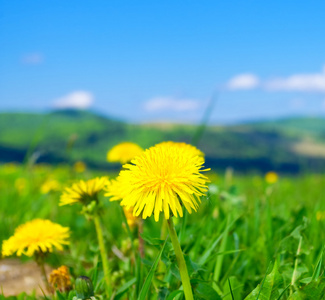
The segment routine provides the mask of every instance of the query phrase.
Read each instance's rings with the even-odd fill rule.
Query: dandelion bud
[[[81,276],[77,278],[75,283],[75,287],[77,298],[83,300],[89,299],[94,296],[94,290],[93,285],[91,279],[85,276]]]

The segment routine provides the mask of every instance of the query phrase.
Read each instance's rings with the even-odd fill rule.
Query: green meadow
[[[174,218],[177,233],[185,258],[195,299],[223,299],[227,300],[254,299],[324,299],[325,291],[324,264],[323,258],[325,231],[325,174],[280,175],[275,183],[266,182],[264,175],[255,173],[243,175],[228,168],[222,172],[209,171],[209,192],[203,197],[198,211],[180,218]],[[0,299],[72,299],[75,295],[73,285],[77,276],[88,276],[93,282],[96,299],[106,299],[101,258],[94,225],[80,214],[80,205],[58,206],[63,188],[80,179],[88,179],[104,175],[113,178],[118,174],[87,169],[81,172],[67,164],[55,167],[43,164],[26,165],[4,164],[0,166],[0,242],[11,236],[17,226],[35,218],[49,219],[71,229],[70,245],[65,247],[63,251],[55,251],[46,257],[46,263],[52,268],[66,265],[71,275],[72,288],[71,292],[59,292],[38,296],[24,293],[8,297],[3,293]],[[161,218],[155,223],[153,216],[143,221],[143,228],[128,228],[119,203],[110,201],[101,193],[103,233],[110,267],[111,291],[110,299],[184,299],[180,275],[173,248],[169,238],[161,239],[164,226]],[[58,182],[53,188],[45,189],[50,180]],[[32,259],[21,256],[20,260],[24,264]],[[143,256],[139,254],[139,244],[143,246]]]

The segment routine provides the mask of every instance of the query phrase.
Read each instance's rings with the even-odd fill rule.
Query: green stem
[[[36,262],[40,269],[41,273],[41,277],[43,281],[48,292],[52,292],[53,294],[53,291],[50,286],[49,282],[47,278],[47,274],[46,273],[44,259],[45,255],[46,254],[41,251],[37,252],[36,251],[35,258]]]
[[[47,279],[47,275],[45,269],[44,263],[43,262],[39,264],[39,265],[41,272],[41,276],[44,283],[48,292],[53,292],[51,288]]]
[[[298,261],[301,250],[302,242],[302,237],[300,237],[297,251],[296,256],[295,262],[294,269],[291,282],[291,285],[294,286],[297,278],[297,275]]]
[[[171,216],[167,221],[168,228],[170,236],[172,242],[176,257],[180,273],[184,291],[185,297],[186,300],[194,300],[193,295],[187,268],[183,254],[181,249],[175,229]]]
[[[139,245],[139,249],[140,257],[143,258],[144,258],[145,254],[144,241],[141,235],[142,235],[143,231],[143,221],[144,220],[140,219],[138,225],[138,235]]]
[[[160,239],[162,240],[166,240],[167,234],[167,220],[164,218],[163,217],[161,232]],[[164,263],[160,260],[158,264],[158,275],[159,273],[158,279],[163,280],[164,275],[165,267]]]
[[[98,241],[101,255],[103,267],[105,281],[106,283],[106,289],[107,297],[109,297],[110,293],[110,273],[108,261],[107,257],[107,253],[104,242],[103,234],[100,222],[100,219],[98,215],[94,215],[94,220],[97,236]]]

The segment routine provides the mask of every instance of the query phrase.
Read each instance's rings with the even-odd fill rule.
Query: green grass
[[[322,299],[325,290],[323,254],[325,235],[325,219],[316,219],[317,212],[322,212],[325,217],[325,175],[307,174],[295,177],[280,176],[279,182],[269,186],[260,175],[232,175],[228,171],[226,176],[222,173],[210,173],[211,187],[207,197],[203,198],[199,211],[181,219],[174,219],[177,233],[181,233],[181,244],[189,270],[193,289],[196,299],[263,299]],[[93,278],[97,295],[104,295],[102,280],[103,276],[95,230],[92,222],[88,222],[80,213],[79,205],[57,207],[61,191],[55,191],[45,195],[40,192],[41,185],[50,177],[59,181],[63,187],[80,178],[91,178],[102,173],[87,171],[82,174],[77,174],[68,166],[53,167],[37,165],[29,169],[18,166],[11,168],[4,164],[0,169],[0,242],[10,237],[17,226],[34,218],[47,218],[71,228],[71,244],[62,252],[56,252],[48,257],[48,263],[55,268],[63,264],[68,266],[74,279],[82,274]],[[137,248],[138,242],[137,231],[127,232],[118,202],[110,202],[102,196],[104,232],[112,274],[112,290],[116,292],[116,299],[135,299],[145,291],[147,299],[182,299],[181,281],[174,252],[169,239],[160,254],[164,241],[160,239],[162,221],[157,223],[151,218],[144,221],[145,257],[140,260]],[[35,299],[35,296],[23,296],[8,298],[0,295],[0,299]],[[112,248],[120,250],[123,256],[119,258],[113,253]],[[157,265],[156,258],[161,255],[161,265]],[[149,276],[150,283],[143,284]],[[69,299],[63,293],[62,299]],[[301,246],[297,254],[299,242]]]
[[[0,113],[0,162],[6,162],[15,161],[22,162],[27,151],[29,157],[35,153],[39,156],[38,161],[50,163],[69,163],[79,160],[84,160],[91,168],[106,169],[113,167],[102,161],[108,149],[120,142],[125,141],[136,142],[145,149],[160,142],[169,140],[193,143],[198,142],[197,146],[205,153],[207,163],[216,170],[222,171],[225,167],[232,166],[237,170],[245,172],[253,170],[263,172],[274,170],[293,174],[310,170],[320,172],[325,169],[325,161],[324,157],[325,149],[325,118],[298,118],[224,126],[210,126],[198,128],[194,125],[158,124],[131,124],[101,116],[91,112],[67,110],[44,114],[12,113]],[[304,147],[300,147],[298,152],[297,148],[302,142]]]

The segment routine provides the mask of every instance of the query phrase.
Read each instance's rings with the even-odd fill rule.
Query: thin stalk
[[[35,253],[35,258],[36,262],[39,267],[40,268],[42,281],[43,281],[48,292],[53,292],[48,281],[46,272],[45,268],[44,259],[45,253],[42,252],[42,251]]]
[[[143,221],[144,220],[140,219],[138,225],[138,235],[139,245],[139,249],[140,257],[143,258],[144,258],[145,254],[145,250],[144,241],[142,237],[143,229]]]
[[[51,288],[47,279],[47,274],[46,274],[44,262],[40,262],[39,265],[41,272],[41,277],[45,285],[48,292],[53,292]]]
[[[302,237],[300,237],[297,251],[296,256],[295,264],[293,273],[291,283],[291,284],[293,287],[297,278],[297,275],[298,261],[301,250],[302,241]]]
[[[173,222],[172,217],[167,220],[167,223],[170,236],[172,242],[176,257],[180,273],[184,291],[185,297],[186,300],[194,300],[193,295],[187,268],[185,260],[180,246]]]
[[[161,240],[165,240],[167,236],[167,220],[164,218],[163,217],[161,232],[160,238]],[[163,280],[164,275],[165,267],[164,263],[160,260],[158,264],[158,274],[159,274],[158,278],[161,280]]]
[[[163,240],[165,240],[167,236],[167,221],[164,217],[162,223],[161,234],[160,239]]]
[[[214,271],[213,278],[213,282],[212,287],[215,289],[217,289],[217,285],[218,285],[222,269],[223,262],[224,258],[224,254],[222,254],[217,257],[215,266]],[[228,238],[229,228],[230,220],[229,215],[227,218],[226,227],[223,233],[223,236],[221,244],[220,251],[222,253],[226,251]]]
[[[97,236],[98,241],[102,260],[104,274],[104,278],[106,283],[106,288],[105,288],[107,296],[108,298],[110,294],[110,274],[109,265],[107,257],[107,253],[104,242],[103,234],[102,230],[99,216],[97,214],[95,215],[94,216],[94,220]]]
[[[120,208],[121,213],[122,217],[124,223],[129,237],[131,241],[131,245],[133,258],[135,269],[136,279],[137,277],[135,293],[136,293],[136,298],[138,297],[140,290],[140,282],[142,282],[141,277],[142,272],[141,263],[140,257],[135,254],[138,252],[136,252],[134,244],[134,238],[127,221],[127,219],[125,215],[125,213],[122,206],[119,206]]]

